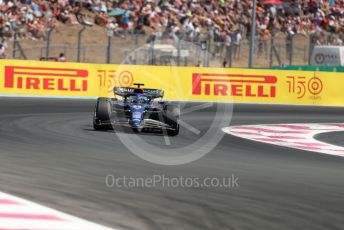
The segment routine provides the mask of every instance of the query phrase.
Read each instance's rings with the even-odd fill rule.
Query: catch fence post
[[[15,32],[14,35],[13,45],[12,58],[15,59],[16,57],[17,42],[17,32]]]
[[[111,29],[109,29],[107,33],[108,39],[107,54],[107,64],[110,64],[112,60],[112,38],[114,34],[114,31]]]
[[[81,52],[81,42],[82,34],[86,28],[86,27],[84,24],[82,28],[78,33],[78,39],[77,54],[77,62],[80,62]]]
[[[50,50],[51,36],[53,29],[54,31],[54,28],[50,28],[48,31],[47,37],[46,52],[46,60],[49,60],[50,52]]]

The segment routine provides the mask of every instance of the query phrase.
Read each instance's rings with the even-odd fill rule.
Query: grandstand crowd
[[[252,9],[253,5],[252,0],[127,0],[49,0],[0,0],[0,36],[3,41],[13,39],[15,33],[18,39],[46,39],[48,30],[63,24],[79,24],[78,15],[82,15],[91,20],[98,26],[102,26],[114,31],[116,35],[124,37],[127,33],[146,33],[174,38],[181,37],[195,42],[204,34],[211,34],[215,42],[231,43],[236,44],[240,43],[241,39],[248,39],[250,34]],[[311,34],[320,34],[316,37],[315,44],[343,45],[344,23],[344,0],[304,0],[274,1],[258,0],[256,25],[258,38],[263,42],[268,40],[271,34],[279,32],[289,35],[302,34],[307,36]],[[330,40],[326,40],[320,35],[325,33],[333,34]],[[1,57],[5,48],[1,45],[0,55]]]

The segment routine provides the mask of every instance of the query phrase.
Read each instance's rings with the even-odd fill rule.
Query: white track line
[[[0,192],[0,230],[112,230],[110,228],[93,223],[43,206],[34,203],[8,194]]]
[[[309,151],[344,157],[344,147],[334,145],[314,139],[314,136],[321,133],[344,131],[344,123],[314,123],[312,124],[276,124],[254,125],[246,125],[226,127],[221,130],[227,133],[239,137],[255,141],[267,143],[282,146],[298,149]]]

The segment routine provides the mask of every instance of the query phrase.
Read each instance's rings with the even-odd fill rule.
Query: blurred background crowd
[[[71,24],[79,24],[78,15],[82,15],[96,25],[113,30],[116,36],[125,37],[128,33],[141,34],[152,34],[151,39],[161,36],[169,37],[173,39],[182,38],[189,41],[198,41],[202,35],[210,33],[215,43],[219,42],[229,45],[239,45],[242,39],[250,38],[251,19],[253,0],[133,0],[52,0],[48,1],[42,0],[0,0],[0,36],[2,42],[14,39],[14,33],[18,39],[45,40],[50,29]],[[261,49],[264,49],[264,45],[273,33],[281,32],[287,35],[301,34],[305,35],[326,33],[333,34],[330,40],[324,40],[322,36],[315,36],[315,44],[343,45],[344,33],[344,0],[258,0],[257,8],[256,33],[261,45]],[[4,55],[3,45],[1,45],[0,56]]]

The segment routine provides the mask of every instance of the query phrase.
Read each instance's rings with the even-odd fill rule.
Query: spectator
[[[270,37],[270,33],[268,29],[262,29],[260,33],[258,53],[259,56],[263,54],[264,52],[266,56],[267,58],[268,50],[268,42]]]
[[[194,66],[197,67],[202,67],[202,64],[200,60],[198,60],[196,65]]]
[[[156,39],[156,32],[155,28],[151,28],[154,30],[152,32],[148,38],[146,42],[147,43],[154,43]]]
[[[6,50],[4,45],[2,44],[0,44],[0,59],[4,59],[6,57],[5,52]]]
[[[213,54],[213,56],[221,56],[222,52],[223,42],[224,42],[222,34],[219,26],[215,26],[214,29],[214,33],[213,31],[215,46],[215,50]]]
[[[226,52],[226,57],[224,63],[225,61],[227,65],[227,60],[230,64],[231,63],[232,55],[232,42],[230,30],[229,32],[228,30],[225,36],[225,40]]]
[[[225,68],[226,68],[227,63],[225,59],[222,64],[222,67]]]
[[[253,3],[249,0],[223,0],[219,1],[211,0],[190,0],[186,1],[156,0],[89,0],[85,1],[63,0],[5,0],[0,2],[0,37],[5,38],[13,38],[14,34],[18,33],[20,38],[44,39],[49,28],[55,27],[62,23],[78,24],[75,15],[84,10],[89,10],[89,16],[94,18],[95,24],[105,27],[112,23],[120,33],[126,34],[131,31],[135,33],[146,33],[153,29],[154,37],[167,36],[176,41],[180,37],[192,42],[197,42],[208,30],[215,44],[214,55],[221,55],[223,48],[228,42],[227,31],[237,31],[232,33],[231,42],[233,49],[233,53],[236,59],[239,55],[239,49],[243,35],[248,40],[250,36],[251,18]],[[257,4],[257,33],[260,34],[262,52],[267,50],[266,46],[269,37],[278,30],[288,35],[300,34],[309,35],[313,33],[319,34],[333,33],[338,35],[338,39],[330,43],[337,44],[342,44],[344,28],[344,0],[303,0],[301,1],[286,1],[281,5]],[[114,10],[120,12],[116,19],[108,17]],[[319,37],[318,44],[326,43],[317,35]]]
[[[58,62],[66,62],[67,61],[65,56],[64,53],[60,53],[58,58]]]
[[[118,24],[114,22],[116,21],[113,20],[109,20],[109,21],[107,26],[108,30],[112,30],[115,36],[121,37],[124,38],[123,32],[123,28],[120,28]]]
[[[235,58],[239,58],[239,51],[242,38],[240,31],[237,30],[234,34],[233,45],[233,55]]]
[[[124,31],[125,36],[126,35],[129,27],[129,15],[130,15],[128,11],[129,10],[125,10],[123,15],[122,16],[122,23]]]
[[[109,17],[105,13],[101,11],[102,12],[97,13],[95,16],[94,23],[97,25],[104,27],[108,24],[109,20]]]

